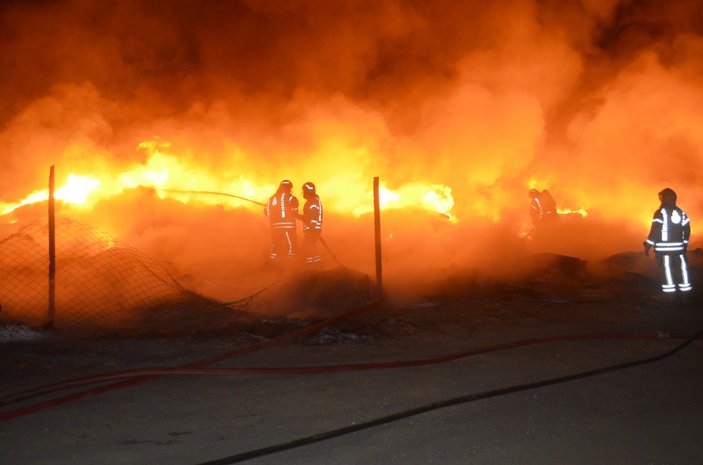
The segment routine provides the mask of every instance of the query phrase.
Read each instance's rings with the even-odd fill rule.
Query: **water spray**
[[[261,202],[255,200],[240,196],[232,194],[221,192],[209,191],[189,190],[169,189],[159,188],[156,190],[167,192],[187,194],[193,194],[216,195],[230,197],[245,201],[256,204],[256,205],[265,206],[265,204]]]

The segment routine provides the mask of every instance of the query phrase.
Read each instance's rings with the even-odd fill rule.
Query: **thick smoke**
[[[433,1],[286,1],[244,0],[238,2],[39,0],[3,2],[0,8],[0,168],[4,176],[0,202],[14,202],[45,185],[48,166],[55,163],[65,173],[120,173],[148,160],[149,151],[134,149],[141,141],[158,139],[170,142],[169,152],[199,173],[209,173],[215,189],[226,190],[244,176],[272,189],[281,178],[316,182],[328,210],[327,239],[351,265],[371,268],[370,217],[350,215],[355,205],[369,206],[371,179],[377,175],[392,189],[419,182],[451,187],[457,223],[449,223],[424,211],[393,213],[384,228],[391,269],[396,263],[401,276],[422,275],[425,268],[470,264],[497,272],[527,248],[516,236],[529,229],[526,192],[529,187],[549,188],[560,207],[589,210],[587,219],[569,217],[567,229],[551,245],[552,251],[590,258],[638,248],[657,202],[656,192],[667,186],[677,190],[681,205],[695,221],[703,215],[702,160],[703,91],[701,87],[703,40],[703,8],[699,2],[584,0],[580,2],[540,1],[475,2]],[[99,202],[84,219],[169,262],[197,288],[223,298],[225,283],[246,281],[265,252],[268,231],[258,208],[237,209],[161,200],[145,188]],[[363,240],[349,239],[359,227],[367,229]]]

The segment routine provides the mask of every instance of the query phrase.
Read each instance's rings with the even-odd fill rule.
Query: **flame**
[[[582,217],[586,217],[588,215],[588,211],[583,207],[577,209],[565,208],[557,208],[557,214],[562,215],[566,215],[577,214]],[[528,190],[535,189],[540,190],[538,191],[549,190],[545,187],[546,183],[539,181],[533,177],[528,180]]]
[[[395,190],[390,189],[382,181],[379,187],[379,205],[382,210],[408,208],[417,208],[435,212],[440,214],[453,222],[458,221],[451,213],[454,206],[454,200],[451,193],[451,188],[447,186],[439,184],[435,184],[413,183],[404,185]],[[359,216],[373,211],[373,206],[368,203],[356,206],[352,211],[355,216]]]
[[[98,189],[101,183],[100,181],[89,176],[85,176],[70,174],[67,179],[66,183],[55,191],[55,198],[69,204],[78,205],[86,205],[88,199],[91,194]],[[2,208],[0,215],[6,215],[14,211],[23,206],[45,201],[49,199],[49,190],[39,190],[30,194],[24,199],[16,203],[6,204],[0,204]]]
[[[575,210],[569,209],[557,209],[557,213],[560,215],[564,215],[577,214],[583,217],[587,217],[588,213],[584,208],[580,208]]]
[[[451,188],[443,185],[434,185],[433,190],[426,193],[423,198],[424,203],[428,206],[447,217],[450,221],[455,222],[456,218],[450,214],[454,206],[454,200],[451,194]]]
[[[55,198],[75,205],[85,205],[89,196],[100,187],[101,182],[93,177],[70,174],[66,184],[55,191]]]
[[[221,178],[229,179],[228,173],[221,173],[217,176],[205,169],[169,153],[171,143],[157,139],[140,142],[136,149],[147,152],[147,161],[142,164],[135,164],[120,174],[105,173],[90,175],[69,174],[66,183],[56,190],[55,198],[69,204],[90,208],[100,200],[118,195],[127,189],[143,187],[155,189],[160,198],[171,198],[187,203],[195,199],[199,202],[209,204],[223,204],[222,197],[202,195],[197,193],[210,192],[230,193],[257,202],[263,202],[275,191],[276,185],[267,180],[263,182],[242,175],[222,183]],[[454,204],[451,187],[440,184],[413,182],[392,189],[381,182],[379,194],[381,209],[417,208],[439,213],[451,221],[457,221],[452,212]],[[329,189],[323,189],[321,193],[331,204],[358,217],[373,210],[373,203],[369,195],[363,193],[369,191],[366,180],[350,178],[340,180],[324,185]],[[47,189],[34,192],[21,201],[13,204],[0,204],[2,215],[10,213],[23,206],[48,200],[49,195]],[[253,203],[237,202],[236,206],[251,206]],[[359,192],[357,196],[349,196],[349,192]]]

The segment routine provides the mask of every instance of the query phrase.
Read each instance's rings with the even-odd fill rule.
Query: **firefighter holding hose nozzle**
[[[544,224],[549,223],[557,219],[558,219],[556,204],[550,192],[547,190],[540,191],[536,189],[532,189],[527,193],[530,200],[530,214],[534,228]]]
[[[671,188],[665,188],[658,194],[661,203],[659,208],[654,213],[649,235],[643,244],[644,248],[644,254],[648,257],[650,249],[654,248],[658,266],[661,274],[662,302],[673,302],[677,294],[681,293],[684,301],[692,288],[689,278],[686,255],[690,234],[690,220],[684,211],[676,206],[677,196]]]
[[[281,181],[275,194],[270,197],[264,207],[264,213],[269,219],[271,230],[271,237],[272,243],[269,260],[273,262],[278,261],[281,257],[294,258],[297,252],[297,245],[296,226],[295,219],[299,216],[298,211],[299,204],[298,200],[292,193],[293,183],[288,180]]]

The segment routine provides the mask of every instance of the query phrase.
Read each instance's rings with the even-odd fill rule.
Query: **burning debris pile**
[[[264,295],[252,306],[252,310],[259,314],[300,318],[325,318],[362,305],[370,301],[372,295],[369,276],[348,268],[338,267],[332,269],[322,270],[303,270],[283,281],[281,285]]]
[[[509,280],[522,256],[544,252],[593,260],[638,249],[650,224],[658,190],[666,186],[675,189],[693,225],[690,251],[700,246],[697,222],[703,215],[703,166],[702,5],[699,1],[552,0],[482,1],[348,0],[329,2],[243,0],[203,4],[196,0],[95,2],[67,1],[0,1],[0,92],[6,97],[0,109],[0,234],[1,270],[13,270],[0,282],[2,314],[10,318],[21,304],[34,323],[43,321],[47,289],[43,227],[27,226],[45,214],[47,167],[58,166],[55,195],[61,216],[98,227],[168,266],[170,275],[135,251],[89,236],[68,255],[58,257],[64,270],[57,283],[58,308],[80,308],[83,315],[108,314],[117,322],[138,318],[123,308],[159,308],[191,297],[180,285],[225,302],[255,292],[270,280],[260,263],[270,237],[260,207],[281,179],[291,179],[296,193],[305,182],[314,182],[325,209],[324,236],[347,266],[368,274],[374,244],[353,232],[366,224],[373,209],[370,181],[381,179],[379,204],[383,214],[384,265],[390,290],[411,295],[428,279],[427,270],[451,266],[475,268],[497,280]],[[532,189],[553,193],[559,225],[540,232],[530,222],[526,193]],[[28,292],[7,294],[21,287]]]
[[[109,332],[117,334],[189,334],[224,329],[253,315],[316,318],[352,308],[369,300],[368,276],[343,267],[325,270],[298,269],[281,274],[282,270],[271,270],[272,284],[247,298],[231,302],[222,302],[198,295],[182,286],[165,265],[134,248],[116,241],[107,233],[74,221],[63,219],[56,224],[56,247],[55,316],[48,311],[49,282],[48,275],[48,225],[35,223],[0,241],[0,304],[0,324],[10,328],[20,324],[39,329],[51,322],[60,330],[76,334],[87,331]]]

